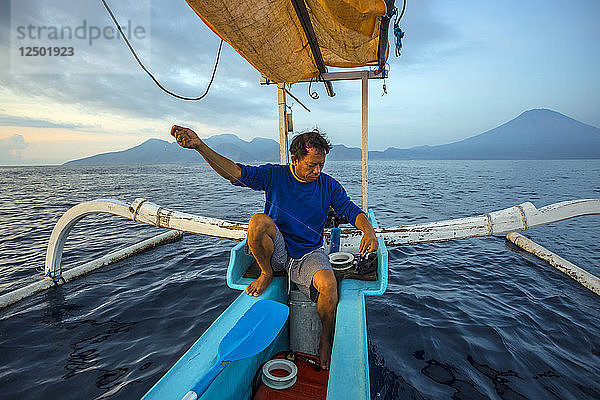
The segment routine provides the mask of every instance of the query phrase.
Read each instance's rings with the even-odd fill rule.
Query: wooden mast
[[[366,213],[368,210],[368,71],[361,71],[362,91],[362,141],[361,145],[362,153],[362,208]]]
[[[287,164],[287,145],[288,141],[287,138],[286,113],[286,106],[285,87],[285,83],[277,83],[278,103],[278,108],[279,130],[280,156],[280,164],[284,165]]]

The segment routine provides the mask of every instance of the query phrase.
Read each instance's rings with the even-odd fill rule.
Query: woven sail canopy
[[[211,29],[226,41],[256,69],[271,81],[282,83],[293,83],[303,79],[317,77],[324,67],[319,68],[319,58],[325,66],[340,67],[353,67],[378,65],[378,53],[381,19],[386,13],[386,2],[381,0],[185,0]],[[386,45],[384,58],[388,55]],[[299,7],[305,12],[298,12]],[[309,27],[307,31],[307,18]]]

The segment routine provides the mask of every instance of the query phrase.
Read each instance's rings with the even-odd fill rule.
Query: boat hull
[[[144,400],[159,399],[181,399],[212,366],[217,357],[217,350],[222,339],[249,308],[258,300],[269,299],[285,303],[287,299],[287,283],[285,278],[276,278],[261,297],[251,297],[244,292],[233,302],[176,363],[149,391],[143,398]],[[255,356],[230,363],[215,379],[200,399],[248,399],[251,394],[252,380],[257,369],[275,353],[287,349],[289,341],[288,330],[287,322],[283,329],[271,345]]]
[[[341,282],[339,289],[339,302],[337,310],[335,331],[327,390],[327,399],[349,400],[354,399],[370,399],[370,387],[368,357],[367,327],[365,303],[365,296],[382,294],[387,287],[388,269],[388,254],[384,241],[379,238],[377,281],[365,281],[346,279]],[[217,350],[222,339],[248,309],[258,300],[267,299],[288,303],[288,283],[286,277],[276,277],[263,294],[258,297],[248,296],[243,289],[253,280],[242,276],[254,259],[243,252],[245,242],[241,242],[232,249],[227,275],[227,280],[229,287],[243,291],[236,299],[177,362],[149,391],[143,398],[144,400],[163,399],[181,399],[190,389],[211,367],[217,357]],[[280,352],[289,349],[289,321],[269,347],[255,356],[230,363],[217,377],[200,399],[250,399],[252,392],[252,382],[257,371],[262,364]],[[372,224],[378,228],[372,211],[368,214]]]

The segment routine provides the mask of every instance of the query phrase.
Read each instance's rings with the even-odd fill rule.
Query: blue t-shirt
[[[267,164],[259,166],[249,166],[241,164],[237,164],[241,169],[241,178],[234,185],[265,191],[265,207],[264,212],[272,218],[284,237],[289,256],[296,259],[323,245],[324,227],[326,223],[329,207],[332,206],[337,214],[345,216],[354,225],[357,216],[363,211],[353,203],[340,183],[330,176],[322,172],[314,182],[301,182],[292,173],[290,165]]]

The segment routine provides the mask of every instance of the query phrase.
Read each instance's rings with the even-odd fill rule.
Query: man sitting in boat
[[[291,165],[268,164],[256,166],[238,164],[212,150],[191,129],[174,125],[170,131],[181,147],[197,150],[215,171],[235,185],[265,191],[266,200],[264,213],[253,214],[248,224],[247,247],[256,260],[261,272],[260,276],[246,287],[246,293],[251,296],[259,296],[272,281],[274,271],[286,271],[302,292],[317,303],[317,311],[322,323],[322,331],[320,339],[320,359],[322,368],[328,369],[331,353],[333,328],[338,300],[337,283],[328,256],[323,248],[324,228],[330,206],[340,215],[344,216],[364,233],[358,250],[362,253],[377,251],[378,245],[376,235],[364,212],[351,201],[340,183],[328,175],[321,172],[331,145],[317,130],[296,135],[290,146]]]

